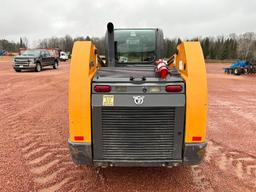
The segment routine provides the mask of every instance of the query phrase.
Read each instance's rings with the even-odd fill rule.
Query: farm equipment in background
[[[163,31],[156,28],[130,29],[114,29],[113,23],[108,23],[106,35],[106,62],[104,62],[98,54],[95,45],[90,41],[78,41],[74,44],[70,68],[69,91],[69,131],[70,135],[68,141],[71,155],[74,162],[79,165],[91,165],[103,167],[116,166],[170,167],[184,164],[188,165],[199,164],[203,158],[207,143],[206,138],[207,114],[207,85],[205,64],[202,50],[199,42],[182,42],[178,45],[176,54],[167,62],[163,61],[164,49]]]
[[[245,74],[255,74],[256,72],[256,57],[253,58],[248,61],[240,60],[238,60],[230,66],[225,68],[224,67],[224,72],[228,74],[240,75]]]
[[[7,53],[5,50],[0,50],[0,56],[5,56]]]

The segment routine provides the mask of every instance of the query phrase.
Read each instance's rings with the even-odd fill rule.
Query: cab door
[[[52,53],[48,51],[46,51],[47,59],[47,65],[54,65],[55,59]]]
[[[47,62],[48,58],[47,60],[47,55],[46,51],[42,50],[41,53],[41,62],[42,66],[47,66]]]

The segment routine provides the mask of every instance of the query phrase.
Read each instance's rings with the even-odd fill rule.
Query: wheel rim
[[[41,71],[41,67],[39,63],[37,66],[37,71]]]
[[[54,65],[55,65],[55,69],[56,68],[58,67],[58,63],[56,61]]]

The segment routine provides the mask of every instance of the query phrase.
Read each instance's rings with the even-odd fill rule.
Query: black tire
[[[53,69],[57,69],[59,64],[57,63],[59,62],[55,61],[53,67]]]
[[[241,75],[241,70],[237,68],[234,69],[234,74],[237,75]]]
[[[38,72],[42,71],[42,67],[40,63],[37,63],[35,69],[36,72]]]
[[[16,73],[17,72],[21,72],[21,70],[19,69],[14,69]]]

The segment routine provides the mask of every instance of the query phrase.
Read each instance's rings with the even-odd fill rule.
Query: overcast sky
[[[116,27],[158,27],[163,29],[165,37],[176,37],[189,38],[208,35],[219,35],[233,33],[256,32],[256,0],[66,0],[4,0],[0,2],[0,39],[5,38],[11,40],[18,41],[20,36],[25,36],[29,39],[30,43],[42,38],[56,36],[63,36],[69,33],[72,37],[79,36],[104,36],[107,22],[112,21]]]

